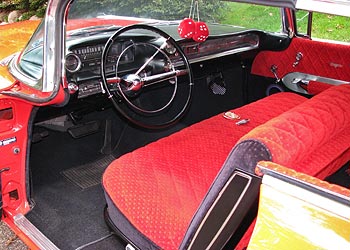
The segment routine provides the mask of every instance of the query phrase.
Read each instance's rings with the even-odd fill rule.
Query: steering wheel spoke
[[[121,78],[119,77],[113,77],[109,78],[106,78],[107,84],[112,85],[119,84],[121,82]]]
[[[169,80],[174,79],[179,76],[186,75],[188,74],[188,70],[174,70],[174,71],[162,73],[150,76],[148,76],[141,78],[141,80],[143,83],[143,87],[147,87],[161,82]]]

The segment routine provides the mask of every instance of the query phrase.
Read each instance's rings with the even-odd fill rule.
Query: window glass
[[[282,28],[281,17],[281,13],[279,8],[241,3],[229,2],[231,3],[227,3],[227,7],[223,16],[222,23],[231,24],[244,27],[268,31],[273,32],[281,32]]]
[[[312,16],[312,22],[311,37],[314,38],[331,40],[343,42],[350,42],[350,18],[346,17],[314,12]],[[308,20],[309,12],[300,10],[296,14],[298,34],[307,34]]]
[[[198,1],[198,8],[194,6],[191,17],[196,20],[199,16],[200,21],[205,21],[209,23],[218,23],[234,25],[252,29],[256,29],[274,32],[281,32],[281,19],[280,8],[225,1],[208,0],[206,1]],[[191,4],[191,0],[181,1],[157,1],[156,5],[154,1],[146,1],[141,8],[132,1],[130,3],[122,2],[113,2],[109,0],[99,0],[98,2],[90,0],[76,0],[72,5],[69,14],[69,19],[81,19],[106,16],[110,15],[119,16],[124,16],[142,18],[148,18],[167,21],[180,20],[190,15]]]
[[[43,48],[44,26],[44,21],[42,21],[31,38],[25,49],[21,55],[18,64],[18,66],[21,70],[28,77],[25,77],[25,83],[37,89],[42,89],[42,83],[40,80],[42,76],[43,54]]]

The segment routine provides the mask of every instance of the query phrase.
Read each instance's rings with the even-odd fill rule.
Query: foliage
[[[39,16],[37,17],[42,17],[44,16],[47,4],[47,0],[16,0],[6,1],[6,0],[0,2],[0,13],[2,9],[3,10],[6,11],[19,10],[24,12],[24,13],[22,17],[23,20],[27,19],[34,15]]]
[[[257,29],[268,31],[276,32],[281,31],[280,9],[275,7],[262,6],[258,5],[254,5],[237,3],[229,3],[227,7],[227,15],[223,18],[222,23]]]
[[[110,13],[99,13],[102,14],[113,14],[118,13],[125,16],[130,16],[151,17],[155,19],[163,19],[163,18],[175,20],[181,19],[189,16],[191,3],[191,0],[126,0],[117,2],[112,0],[98,0],[94,1],[88,0],[76,0],[79,4],[80,8],[74,8],[74,4],[73,2],[71,13],[72,17],[77,17],[80,15],[84,15],[93,13],[96,11],[94,10],[105,9],[107,5]],[[199,0],[199,15],[201,20],[208,21],[217,21],[221,18],[224,9],[223,4],[216,0]]]
[[[144,13],[148,13],[156,18],[169,17],[173,19],[181,19],[189,16],[191,1],[175,0],[155,0],[150,4],[143,6],[135,7],[134,11],[140,14]],[[208,21],[217,22],[222,12],[222,6],[219,1],[214,0],[208,1],[210,0],[202,0],[198,2],[199,16],[201,20]],[[197,19],[196,14],[194,19]]]
[[[226,13],[222,19],[222,23],[232,24],[244,27],[276,32],[281,31],[281,24],[279,8],[245,4],[232,2],[227,4]],[[337,16],[320,13],[313,13],[312,33],[311,36],[315,38],[327,39],[344,42],[350,42],[349,34],[350,32],[350,17]],[[298,33],[303,34],[307,33],[308,13],[305,11],[297,11],[296,16]]]
[[[345,42],[350,42],[350,36],[349,38],[350,28],[350,17],[337,16],[321,13],[313,13],[313,20],[311,36],[314,37],[325,39],[335,40]],[[307,34],[308,13],[305,11],[298,11],[297,14],[298,32],[303,34]]]

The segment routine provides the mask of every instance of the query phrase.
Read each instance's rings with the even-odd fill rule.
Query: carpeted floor
[[[31,158],[30,162],[33,185],[32,197],[36,205],[32,211],[26,216],[40,230],[61,249],[73,250],[85,246],[83,249],[124,249],[123,243],[114,235],[92,245],[88,244],[109,235],[110,231],[104,221],[103,212],[105,205],[104,194],[100,183],[103,171],[114,158],[183,127],[180,123],[171,130],[155,132],[138,130],[126,124],[121,127],[115,126],[114,130],[120,137],[116,141],[113,154],[101,154],[104,133],[103,129],[91,135],[77,139],[72,138],[69,133],[49,130],[49,135],[39,142],[32,145]]]
[[[103,155],[100,151],[104,142],[104,131],[101,129],[95,133],[78,139],[74,138],[67,132],[48,130],[49,135],[39,142],[32,145],[30,161],[33,187],[32,190],[32,197],[35,204],[34,208],[26,217],[40,230],[61,249],[76,249],[91,242],[93,242],[110,234],[109,228],[105,224],[103,216],[103,210],[105,206],[104,196],[100,181],[103,170],[97,168],[98,172],[81,171],[80,176],[74,175],[80,168],[90,166],[99,160],[104,159],[106,164],[114,158],[113,156]],[[103,241],[110,246],[103,249],[110,249],[118,246],[123,247],[116,237],[111,237]],[[85,249],[101,249],[98,242]],[[44,128],[40,127],[35,129],[41,130]],[[85,172],[85,176],[81,175]]]

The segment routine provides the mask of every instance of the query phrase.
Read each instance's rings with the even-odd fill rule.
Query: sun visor
[[[318,12],[343,16],[350,17],[350,1],[346,0],[297,0],[296,4],[296,8],[301,10],[305,10],[313,12]]]
[[[232,2],[238,2],[255,4],[269,6],[285,8],[288,8],[295,9],[295,0],[234,0],[234,1],[232,0]]]

